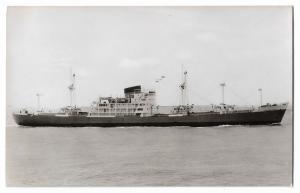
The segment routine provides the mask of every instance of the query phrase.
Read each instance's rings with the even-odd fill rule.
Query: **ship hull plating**
[[[58,116],[55,114],[49,115],[13,114],[14,118],[17,124],[25,126],[48,126],[71,127],[81,127],[90,126],[105,127],[128,126],[191,126],[202,127],[207,126],[230,125],[256,125],[273,124],[280,123],[285,112],[285,109],[281,109],[279,110],[264,111],[248,112],[244,112],[228,113],[222,114],[214,112],[209,113],[205,113],[193,114],[181,116],[155,116],[143,117],[135,116],[113,117],[101,117],[79,116]]]

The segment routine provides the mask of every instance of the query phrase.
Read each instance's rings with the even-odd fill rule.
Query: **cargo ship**
[[[70,105],[60,109],[58,112],[45,112],[40,110],[33,112],[23,109],[13,114],[14,119],[18,125],[29,126],[79,127],[91,127],[89,126],[102,127],[133,126],[192,126],[199,127],[225,125],[253,125],[280,124],[289,103],[271,104],[261,104],[256,106],[240,107],[236,105],[229,105],[224,103],[224,91],[225,83],[221,83],[223,94],[223,100],[221,104],[215,105],[191,105],[187,103],[187,73],[185,70],[181,83],[179,87],[181,92],[181,104],[174,106],[162,106],[156,105],[156,91],[151,89],[147,90],[143,88],[139,85],[130,87],[124,89],[124,97],[100,97],[88,108],[81,108],[71,104],[75,88],[75,74],[72,75],[72,83],[68,88],[70,92]]]

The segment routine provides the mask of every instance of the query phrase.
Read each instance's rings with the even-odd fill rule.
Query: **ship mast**
[[[37,110],[38,112],[41,111],[40,106],[40,97],[43,95],[40,93],[38,93],[36,94],[37,98]]]
[[[262,88],[260,88],[258,89],[260,96],[260,106],[262,106]]]
[[[181,104],[183,107],[184,101],[184,92],[183,94],[184,90],[184,85],[183,70],[183,63],[181,66],[181,72],[182,84],[180,85],[181,93]]]
[[[183,65],[182,67],[182,74],[183,74],[182,78],[182,82],[180,86],[181,92],[181,105],[183,106],[187,105],[188,101],[187,90],[187,71],[184,71],[183,73]]]
[[[188,105],[189,103],[188,97],[188,93],[186,92],[188,92],[187,88],[188,90],[187,79],[187,71],[185,71],[184,74],[184,82],[185,86],[184,91],[184,102],[185,104],[183,105]]]
[[[115,100],[114,108],[115,112],[114,113],[116,117],[117,114],[117,98],[119,97],[116,97]]]
[[[70,93],[70,107],[72,107],[74,101],[74,106],[76,106],[74,98],[75,84],[75,74],[72,73],[72,70],[71,73],[71,84],[68,88]]]
[[[225,83],[226,82],[220,84],[220,85],[222,88],[222,104],[224,105],[225,104],[224,97],[224,89],[226,85]]]

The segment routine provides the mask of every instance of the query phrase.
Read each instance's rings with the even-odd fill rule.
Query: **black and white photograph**
[[[11,187],[214,187],[293,186],[293,122],[294,118],[293,75],[293,46],[294,36],[293,27],[294,7],[282,6],[8,6],[6,13],[6,152],[6,186]]]

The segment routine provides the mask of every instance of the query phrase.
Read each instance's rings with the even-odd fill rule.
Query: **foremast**
[[[191,107],[189,106],[188,93],[188,88],[187,73],[186,69],[183,73],[183,66],[182,69],[182,82],[179,87],[180,89],[181,95],[181,99],[180,104],[176,109],[177,113],[180,114],[189,114]]]

